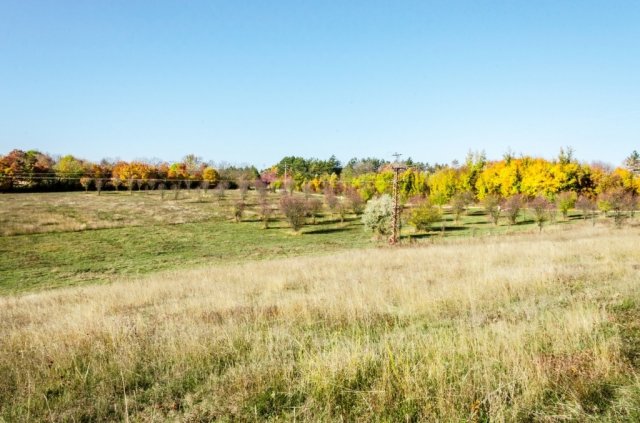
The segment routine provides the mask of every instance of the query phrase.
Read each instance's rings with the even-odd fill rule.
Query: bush
[[[378,237],[391,234],[392,228],[393,202],[391,196],[385,194],[378,198],[375,198],[371,200],[366,204],[362,218],[365,230],[373,232]]]
[[[434,223],[438,222],[442,217],[440,209],[427,200],[420,202],[412,211],[409,222],[412,225],[419,231],[429,231]]]
[[[291,195],[283,195],[280,201],[280,208],[285,218],[292,228],[296,232],[304,225],[307,212],[307,208],[306,201],[302,198],[298,198]]]

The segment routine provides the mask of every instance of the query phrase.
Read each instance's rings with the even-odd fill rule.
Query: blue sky
[[[129,159],[155,157],[171,161],[193,152],[207,160],[268,166],[286,155],[326,158],[333,154],[345,161],[352,157],[374,156],[390,159],[394,150],[429,163],[463,160],[468,150],[485,150],[489,159],[499,159],[506,150],[552,158],[562,146],[572,146],[581,161],[601,160],[617,165],[640,144],[640,1],[304,1],[47,1],[1,0],[0,13],[0,154],[17,147],[98,160],[104,157]]]

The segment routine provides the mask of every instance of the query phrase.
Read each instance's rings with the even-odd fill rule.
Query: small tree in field
[[[116,192],[118,191],[119,186],[123,185],[121,179],[117,177],[113,177],[110,181]]]
[[[294,231],[298,232],[305,222],[305,218],[307,211],[306,203],[304,199],[295,197],[292,195],[283,195],[280,200],[280,209],[288,222]]]
[[[346,200],[342,199],[344,200],[338,200],[336,205],[336,209],[338,214],[340,218],[340,222],[343,223],[345,219],[349,209],[349,205],[348,205]]]
[[[101,178],[96,178],[94,184],[96,189],[98,193],[98,195],[101,195],[101,192],[104,184],[104,180]]]
[[[260,198],[259,208],[259,212],[260,218],[263,224],[263,229],[268,229],[271,216],[273,211],[271,206],[267,200],[266,195],[264,198]]]
[[[366,205],[362,217],[362,221],[366,230],[374,233],[375,236],[379,238],[390,234],[392,229],[393,202],[388,193],[380,197],[369,200]]]
[[[451,205],[454,216],[456,222],[458,222],[460,217],[466,210],[468,205],[472,203],[474,197],[473,193],[467,191],[467,192],[458,193],[453,196],[451,200]]]
[[[544,224],[551,219],[551,213],[555,211],[551,202],[550,202],[544,197],[538,196],[529,203],[529,207],[533,213],[534,220],[539,228],[540,233],[541,232]]]
[[[215,189],[218,201],[222,201],[224,199],[226,190],[228,186],[228,182],[226,181],[219,181]]]
[[[203,180],[201,183],[201,189],[204,197],[205,196],[206,196],[208,192],[208,190],[210,186],[210,181],[206,180]]]
[[[442,213],[439,207],[437,207],[428,200],[423,201],[418,203],[416,207],[411,212],[409,222],[412,225],[419,231],[423,231],[427,232],[432,229],[433,224],[439,221],[442,217]]]
[[[312,218],[312,223],[316,225],[316,219],[322,211],[322,207],[323,205],[322,201],[316,198],[307,198],[306,201],[307,212],[307,216]]]
[[[240,199],[234,203],[233,210],[234,214],[234,218],[237,223],[241,222],[244,213],[245,207],[245,202],[242,198]]]
[[[327,207],[332,214],[335,211],[337,207],[338,199],[334,192],[333,188],[331,186],[327,185],[324,190],[324,200]]]
[[[174,200],[178,200],[180,193],[180,183],[178,182],[179,183],[174,183],[171,185],[171,189],[173,193],[173,198]]]
[[[249,186],[249,182],[243,178],[239,180],[238,184],[239,194],[240,192],[240,197],[243,201],[247,199],[246,198],[248,193]]]
[[[584,220],[591,216],[594,225],[595,223],[595,213],[597,209],[596,204],[593,200],[585,196],[580,196],[577,200],[575,205],[581,212]]]
[[[507,220],[510,225],[515,225],[516,223],[524,202],[522,196],[519,194],[515,194],[503,201],[502,207],[504,210]]]
[[[559,194],[556,199],[556,203],[558,208],[562,214],[563,218],[567,220],[569,210],[575,207],[576,201],[576,194],[572,192],[566,191]]]
[[[601,195],[601,200],[599,203],[605,204],[612,213],[616,227],[621,227],[628,217],[631,212],[635,207],[634,203],[635,199],[632,194],[626,191],[622,188],[615,188]]]
[[[363,213],[365,205],[364,201],[361,196],[359,192],[354,188],[350,186],[345,193],[345,198],[347,199],[348,203],[354,214],[359,215]]]
[[[165,196],[166,186],[164,182],[161,182],[158,186],[158,190],[160,191],[161,195],[161,200],[164,200]]]
[[[486,213],[490,221],[494,223],[494,225],[498,225],[499,219],[501,214],[500,197],[494,194],[488,194],[483,200],[483,206]]]
[[[87,193],[91,183],[92,182],[92,178],[88,177],[81,177],[80,179],[80,183],[83,188],[84,188],[86,193]]]

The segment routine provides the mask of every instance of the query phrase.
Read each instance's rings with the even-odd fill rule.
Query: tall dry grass
[[[361,250],[331,256],[299,258],[169,273],[122,283],[0,298],[0,421],[30,421],[177,420],[186,421],[236,420],[365,421],[483,421],[634,420],[640,417],[640,385],[638,378],[640,330],[634,319],[640,316],[638,229],[621,231],[584,227],[533,235],[445,241],[437,245],[414,248]]]

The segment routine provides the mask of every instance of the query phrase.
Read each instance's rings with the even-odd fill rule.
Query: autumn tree
[[[87,193],[92,181],[92,178],[88,177],[81,177],[79,181],[81,185],[85,190],[85,193]]]

